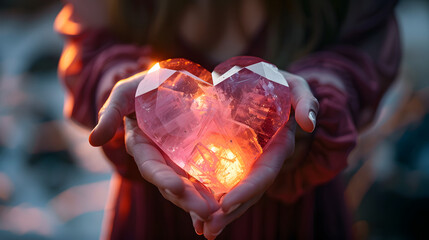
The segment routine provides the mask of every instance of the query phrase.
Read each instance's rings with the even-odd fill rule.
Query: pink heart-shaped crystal
[[[199,181],[208,187],[217,195],[227,192],[247,175],[254,162],[261,154],[277,131],[288,121],[291,106],[289,88],[285,79],[275,66],[255,57],[235,57],[217,66],[212,74],[199,65],[184,59],[172,59],[160,62],[150,69],[145,77],[139,84],[136,94],[136,114],[139,126],[147,136],[151,138],[173,162]]]

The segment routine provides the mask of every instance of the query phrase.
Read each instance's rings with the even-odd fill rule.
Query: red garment
[[[393,10],[396,1],[362,1],[352,1],[348,17],[337,40],[324,48],[289,66],[289,72],[305,75],[312,73],[326,72],[331,76],[341,79],[347,88],[342,89],[330,84],[326,84],[316,75],[308,79],[312,90],[320,104],[316,127],[308,150],[293,167],[283,169],[273,185],[257,204],[252,207],[243,215],[224,230],[218,239],[285,239],[289,238],[308,239],[346,239],[350,237],[349,221],[344,203],[341,183],[336,176],[347,165],[347,157],[355,145],[358,129],[370,122],[383,94],[396,75],[400,58],[399,39]],[[68,98],[65,111],[68,116],[86,126],[92,128],[96,123],[98,110],[107,98],[110,89],[121,76],[108,82],[100,82],[101,76],[114,64],[130,61],[141,62],[140,70],[143,70],[152,54],[148,46],[143,47],[126,44],[120,44],[111,36],[100,30],[85,27],[75,16],[71,5],[66,5],[56,21],[56,29],[66,37],[67,41],[59,66],[59,73],[68,91]],[[123,131],[118,131],[116,137],[103,147],[108,159],[113,162],[117,172],[114,188],[115,195],[113,212],[109,221],[110,227],[106,235],[112,239],[197,239],[189,215],[163,198],[156,188],[142,179],[132,158],[126,153],[123,138]],[[258,56],[258,51],[261,47],[261,41],[257,40],[245,54]],[[200,56],[192,56],[188,53],[181,56],[203,64],[210,61]]]

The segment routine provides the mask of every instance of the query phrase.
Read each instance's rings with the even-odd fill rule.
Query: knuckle
[[[119,89],[121,89],[125,87],[126,85],[126,81],[127,83],[126,79],[124,79],[119,81],[115,84],[114,88]]]
[[[295,101],[296,106],[301,105],[301,104],[306,102],[307,101],[311,101],[310,99],[314,97],[309,93],[305,93],[303,94],[302,94],[298,96],[297,97]]]
[[[290,81],[296,82],[294,83],[297,85],[302,86],[307,89],[308,88],[309,88],[308,82],[302,77],[298,75],[292,75],[294,76],[290,77]]]
[[[111,112],[112,110],[115,114],[116,115],[120,117],[122,117],[122,112],[120,106],[115,103],[112,103],[110,106]]]
[[[127,87],[127,80],[125,79],[123,80],[121,80],[116,83],[113,87],[111,93],[111,95],[115,93],[116,95],[119,92],[120,93],[124,91]]]
[[[277,168],[272,168],[274,167],[264,165],[262,166],[267,174],[267,177],[265,182],[266,183],[261,186],[264,190],[265,189],[273,182],[277,175],[281,165],[279,164],[280,165],[275,167]]]
[[[304,104],[304,106],[307,105],[311,108],[313,108],[317,111],[319,108],[319,102],[317,98],[310,92],[303,94],[297,97],[296,102],[297,105]]]
[[[308,84],[306,80],[302,77],[298,75],[293,75],[295,81],[297,81],[304,85],[308,86]]]
[[[319,104],[317,98],[312,95],[308,97],[309,101],[316,105],[317,104],[318,105]]]
[[[253,192],[260,192],[265,190],[266,181],[270,179],[269,178],[272,176],[266,175],[265,181],[257,181],[256,179],[252,178],[247,179],[247,181],[245,182],[247,185],[247,189],[252,189]],[[261,167],[265,167],[267,166],[263,166]],[[265,168],[264,170],[266,170]]]

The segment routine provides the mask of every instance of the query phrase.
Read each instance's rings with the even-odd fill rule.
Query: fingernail
[[[316,125],[316,116],[314,112],[312,111],[310,111],[308,116],[309,118],[312,122],[313,126],[313,131]]]
[[[195,218],[201,221],[204,221],[199,215],[192,211],[190,211],[190,214],[193,219]]]
[[[229,214],[238,208],[241,204],[242,203],[239,203],[234,205],[227,211],[227,213],[225,214]]]
[[[196,228],[195,231],[197,235],[202,235],[203,233],[198,232]]]

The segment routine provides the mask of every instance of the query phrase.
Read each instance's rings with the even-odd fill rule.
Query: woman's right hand
[[[147,136],[139,129],[135,116],[133,118],[135,93],[139,82],[145,77],[145,71],[126,79],[118,82],[112,90],[108,99],[99,112],[99,121],[96,127],[92,131],[89,138],[89,142],[94,146],[100,146],[108,142],[115,134],[117,129],[123,124],[125,119],[125,141],[128,153],[133,156],[136,163],[143,178],[157,187],[163,196],[174,204],[202,221],[208,220],[213,212],[219,209],[219,205],[210,192],[202,185],[198,182],[189,180],[184,172],[179,168],[173,164],[167,158]]]

